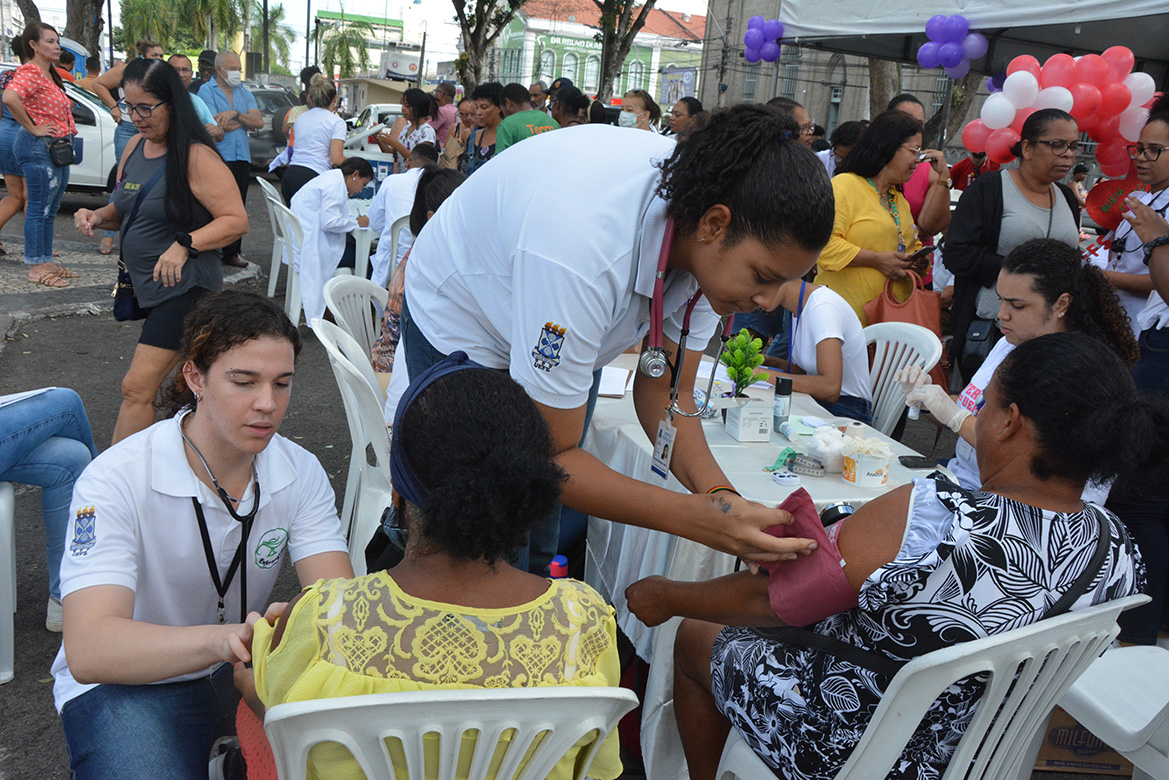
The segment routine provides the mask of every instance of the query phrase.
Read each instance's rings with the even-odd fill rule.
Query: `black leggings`
[[[281,181],[281,192],[286,204],[291,205],[292,198],[306,183],[319,175],[316,171],[304,166],[291,165],[286,169]]]

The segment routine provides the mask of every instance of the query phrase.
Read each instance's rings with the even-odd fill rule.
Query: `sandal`
[[[54,264],[56,267],[56,272],[58,276],[64,279],[71,279],[80,278],[78,273],[58,264]]]
[[[7,255],[7,251],[5,246],[1,242],[0,244],[0,256]]]
[[[64,288],[70,286],[68,281],[60,276],[56,270],[50,270],[35,279],[29,277],[28,282],[32,284],[53,288]]]
[[[103,243],[99,244],[98,253],[101,255],[105,255],[107,256],[111,254],[113,249],[112,242],[110,245],[106,245],[103,241]]]

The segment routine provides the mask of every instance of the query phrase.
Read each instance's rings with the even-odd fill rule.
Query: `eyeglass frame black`
[[[116,104],[120,111],[129,115],[135,115],[143,119],[149,119],[157,108],[170,102],[171,101],[162,101],[150,106],[144,105],[130,104],[123,99]]]
[[[1071,151],[1073,156],[1079,153],[1082,148],[1082,144],[1078,141],[1068,142],[1063,139],[1046,140],[1044,139],[1038,139],[1030,142],[1033,144],[1041,144],[1048,145],[1054,154],[1061,157],[1066,155],[1067,152]],[[1061,151],[1056,150],[1056,144],[1063,144],[1067,146]]]
[[[1140,143],[1127,145],[1125,148],[1131,160],[1143,159],[1147,162],[1156,162],[1159,158],[1160,154],[1165,151],[1169,147],[1159,146],[1143,146]],[[1152,156],[1148,156],[1148,152],[1155,152]]]

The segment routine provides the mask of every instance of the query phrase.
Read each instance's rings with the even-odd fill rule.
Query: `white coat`
[[[336,270],[343,256],[347,234],[358,226],[356,218],[350,215],[348,209],[349,198],[342,172],[335,169],[326,172],[309,181],[292,198],[290,209],[299,219],[304,232],[304,245],[299,253],[297,266],[300,277],[302,306],[307,321],[323,316],[325,309],[323,286]]]
[[[377,250],[371,259],[372,269],[371,279],[383,287],[388,287],[393,273],[413,242],[413,235],[408,227],[400,229],[397,255],[392,257],[393,238],[391,229],[394,221],[403,216],[409,216],[413,207],[418,182],[423,171],[420,167],[386,177],[379,187],[369,209],[370,229],[377,232],[380,236]]]

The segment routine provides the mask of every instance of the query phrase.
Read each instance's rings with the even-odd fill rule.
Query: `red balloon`
[[[981,119],[975,119],[967,124],[962,131],[962,141],[965,148],[972,153],[978,153],[986,151],[986,145],[987,139],[992,131],[986,127]]]
[[[1093,129],[1100,119],[1100,115],[1094,113],[1089,116],[1082,118],[1077,118],[1077,125],[1080,132],[1089,132]]]
[[[1085,83],[1099,88],[1108,83],[1111,73],[1111,67],[1100,55],[1090,54],[1081,57],[1074,67],[1073,78],[1075,82]]]
[[[1057,86],[1068,88],[1073,82],[1073,73],[1076,63],[1072,56],[1065,53],[1052,55],[1043,66],[1040,81],[1042,88]]]
[[[1012,130],[1021,135],[1024,122],[1038,109],[1030,108],[1023,108],[1017,110],[1015,118],[1009,126]]]
[[[1095,155],[1097,160],[1103,165],[1115,165],[1119,166],[1122,163],[1127,163],[1130,159],[1126,147],[1128,143],[1125,139],[1119,137],[1115,137],[1099,143],[1097,147]]]
[[[1009,76],[1018,71],[1026,71],[1031,73],[1039,80],[1042,70],[1039,61],[1034,57],[1030,55],[1020,55],[1013,59],[1009,64],[1007,70],[1007,75]]]
[[[1104,142],[1119,137],[1119,116],[1115,115],[1108,116],[1101,114],[1097,115],[1098,119],[1092,128],[1087,131],[1090,137],[1099,142]]]
[[[1111,115],[1116,115],[1127,109],[1132,98],[1131,90],[1125,84],[1113,82],[1105,85],[1101,90],[1101,103],[1099,108],[1100,114]]]
[[[1075,83],[1069,88],[1073,96],[1073,106],[1070,113],[1077,119],[1084,119],[1095,113],[1098,109],[1102,100],[1100,91],[1097,87],[1086,83]]]
[[[1135,63],[1133,52],[1127,47],[1118,45],[1105,50],[1101,56],[1110,66],[1110,74],[1109,81],[1118,82],[1122,81],[1131,73]]]
[[[1100,168],[1102,173],[1109,178],[1120,179],[1126,178],[1132,169],[1132,161],[1127,159],[1123,162],[1112,164],[1100,164]]]
[[[986,144],[986,150],[990,159],[1001,165],[1011,162],[1016,157],[1010,149],[1021,140],[1019,134],[1012,129],[1008,127],[995,130],[989,135]]]

